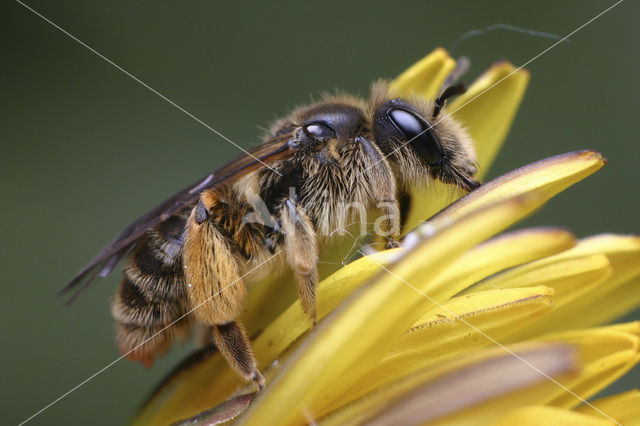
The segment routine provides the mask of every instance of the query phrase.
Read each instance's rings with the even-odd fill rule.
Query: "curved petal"
[[[175,380],[168,394],[164,392],[153,399],[142,414],[154,412],[154,407],[163,415],[178,412],[180,419],[204,410],[228,398],[229,394],[242,383],[225,364],[222,358],[217,353],[196,369],[183,373],[182,378],[187,380]],[[515,173],[515,181],[531,179],[528,174],[538,172],[538,185],[532,184],[522,190],[515,187],[510,193],[534,192],[541,185],[545,199],[587,174],[584,170],[595,169],[600,158],[595,154],[589,155],[584,159],[584,153],[572,153],[533,165]],[[319,288],[320,316],[325,315],[361,283],[373,275],[383,265],[398,256],[392,252],[383,252],[377,257],[355,262],[342,269]],[[280,353],[308,329],[309,323],[296,301],[283,317],[275,322],[255,341],[254,348],[260,364],[263,369],[276,359]],[[444,280],[436,277],[428,287],[430,295],[438,294],[439,300],[444,301],[452,295],[451,280]],[[491,190],[485,197],[492,200],[508,197],[512,179],[502,178],[490,186]],[[426,285],[429,275],[420,274],[426,266],[424,258],[438,259],[431,254],[410,256],[413,260],[409,270],[416,271],[420,285]],[[471,212],[488,205],[484,197],[472,202],[461,200],[457,203],[464,203],[462,210],[452,206],[452,221],[461,215],[461,210]],[[460,256],[469,242],[466,235],[459,234],[458,238],[464,242],[458,246],[448,248]],[[429,224],[414,235],[419,239],[421,234],[433,232],[434,225]],[[489,244],[487,249],[494,248],[496,253],[506,253],[499,243]],[[562,238],[555,250],[564,245],[573,244],[572,238]],[[435,274],[440,267],[446,267],[446,262],[436,262],[430,273]],[[496,217],[504,222],[499,226],[506,226],[515,219],[510,217]],[[482,223],[468,235],[474,235],[485,228],[486,224]],[[429,309],[422,306],[422,311],[415,311],[416,319]],[[443,227],[449,220],[442,220],[442,215],[438,215],[441,221],[439,227]],[[450,270],[450,277],[456,278],[456,270]],[[493,192],[500,192],[503,197],[493,197]],[[457,256],[448,256],[446,261],[454,261]],[[507,190],[501,190],[500,184],[507,185]],[[526,257],[531,255],[524,250],[522,256]],[[502,266],[512,266],[508,260]],[[547,172],[546,165],[554,166]],[[493,218],[486,223],[496,223]],[[406,307],[400,306],[401,313]],[[441,250],[434,249],[433,254]]]
[[[470,286],[501,271],[559,253],[572,247],[575,243],[575,239],[572,234],[564,230],[556,228],[535,228],[515,231],[498,236],[472,249],[457,260],[436,277],[431,285],[447,288],[449,297],[465,290]],[[410,245],[410,241],[405,240],[406,244]]]
[[[495,426],[509,426],[513,425],[524,426],[539,426],[544,425],[567,426],[610,426],[614,423],[602,417],[597,417],[553,407],[541,406],[528,406],[511,410],[501,416],[492,424]]]
[[[319,422],[323,426],[365,423],[379,425],[412,424],[482,424],[507,409],[531,403],[538,400],[556,385],[539,372],[557,378],[570,376],[574,366],[574,354],[568,346],[536,344],[513,348],[519,358],[496,348],[477,352],[420,372],[387,387],[382,391],[367,395]]]
[[[506,396],[485,407],[489,415],[484,417],[481,407],[461,412],[447,421],[437,422],[433,424],[493,424],[496,417],[507,410],[528,405],[550,405],[555,407],[568,409],[577,406],[608,385],[631,367],[638,359],[638,331],[640,325],[632,323],[579,331],[572,331],[546,336],[537,341],[573,347],[577,352],[576,374],[569,377],[555,377],[552,381],[545,377],[544,381],[551,386],[546,388],[546,392],[536,394],[527,392]],[[603,419],[613,423],[612,414],[598,407],[586,406],[581,412],[592,416],[597,419]],[[580,400],[569,391],[579,395]],[[508,399],[513,399],[507,406]],[[518,347],[519,344],[510,347]]]
[[[515,331],[544,314],[551,306],[554,300],[555,290],[545,286],[538,287],[491,290],[453,298],[426,314],[413,324],[411,328],[399,342],[391,356],[403,352],[429,353],[429,358],[435,358],[453,353],[468,350],[479,335],[486,334],[494,340],[499,339]],[[473,325],[477,330],[472,329],[469,324]],[[494,344],[489,339],[488,344]]]
[[[611,416],[620,424],[627,426],[636,426],[640,425],[640,391],[636,389],[630,391],[592,401],[591,404]],[[577,407],[576,411],[582,413],[589,415],[593,415],[593,410],[590,406],[586,406]]]
[[[396,93],[402,96],[408,96],[417,95],[432,99],[436,97],[447,77],[455,68],[456,61],[442,48],[438,48],[406,70],[391,82],[391,89]]]
[[[485,176],[507,135],[528,85],[529,73],[523,69],[518,70],[509,62],[501,62],[495,64],[472,84],[467,92],[452,102],[444,111],[449,114],[466,128],[474,142],[479,166],[478,178]],[[433,182],[428,190],[415,188],[412,192],[412,207],[408,217],[406,229],[412,229],[421,221],[425,220],[462,195],[461,191],[451,192],[451,187],[438,182]]]
[[[547,331],[555,331],[589,327],[607,323],[620,317],[640,306],[640,236],[604,234],[582,239],[575,248],[567,251],[567,255],[584,255],[603,254],[608,258],[612,266],[612,273],[605,281],[582,296],[555,311],[553,315],[557,321],[548,324]],[[583,314],[588,311],[588,315]]]
[[[485,291],[489,289],[512,288],[543,285],[549,286],[555,290],[554,307],[548,316],[509,337],[508,341],[522,341],[539,335],[546,331],[548,326],[559,319],[553,315],[554,311],[558,310],[583,296],[596,287],[602,284],[610,274],[610,263],[607,257],[601,254],[586,256],[566,257],[562,253],[557,255],[515,268],[490,278],[464,293],[471,294],[478,291]]]
[[[547,259],[513,269],[483,282],[475,291],[492,288],[506,288],[535,286],[543,284],[552,288],[556,291],[553,310],[545,318],[521,330],[509,338],[510,341],[520,341],[532,338],[553,329],[553,325],[563,317],[562,309],[566,306],[586,295],[605,282],[611,273],[611,265],[609,259],[602,254],[569,258],[562,258],[563,253],[548,259],[556,260],[542,265]]]
[[[547,400],[541,402],[545,404],[563,408],[574,408],[608,386],[628,371],[640,361],[640,321],[631,323],[590,329],[555,333],[541,337],[540,341],[563,343],[580,347],[580,371],[577,377],[562,383],[582,399],[570,393],[560,390],[554,394],[550,394]]]
[[[188,363],[188,368],[181,369],[172,375],[168,383],[153,395],[137,415],[134,424],[154,424],[188,418],[224,401],[238,388],[244,384],[230,368],[219,353],[215,352],[205,357],[201,357],[197,362]],[[320,283],[318,289],[318,318],[322,318],[330,312],[356,288],[380,271],[381,265],[386,266],[404,249],[393,249],[356,260],[338,271]],[[271,364],[292,344],[302,335],[310,329],[311,325],[307,314],[303,312],[299,301],[296,301],[269,326],[252,344],[259,365],[264,369]]]
[[[481,348],[494,346],[494,340],[499,340],[538,319],[552,308],[553,290],[547,287],[541,286],[533,288],[481,292],[469,297],[460,297],[449,300],[417,321],[395,346],[387,357],[364,377],[344,393],[333,392],[325,397],[332,401],[316,414],[320,414],[332,411],[356,399],[390,383],[404,378],[435,364]]]
[[[428,220],[427,223],[436,226],[440,224],[447,223],[468,212],[507,197],[525,194],[531,191],[539,191],[549,198],[593,173],[606,164],[606,160],[599,152],[591,150],[582,150],[563,154],[547,158],[522,167],[507,173],[483,185],[455,202]]]
[[[507,410],[516,409],[524,406],[549,404],[558,408],[569,408],[583,402],[569,393],[567,389],[585,398],[605,387],[636,362],[638,357],[637,333],[638,323],[629,323],[604,328],[556,334],[546,337],[541,341],[514,345],[510,348],[519,358],[501,348],[492,348],[456,357],[452,360],[438,363],[430,368],[415,372],[398,381],[366,395],[339,409],[321,421],[320,425],[332,425],[361,422],[368,419],[389,419],[387,410],[397,416],[407,415],[413,406],[413,416],[420,416],[421,421],[429,421],[429,425],[492,424]],[[510,383],[510,374],[503,369],[500,377],[478,381],[477,391],[475,377],[465,368],[482,358],[489,359],[494,354],[505,357],[523,369],[518,374],[536,376],[540,383],[526,390],[495,395],[494,391]],[[536,346],[544,343],[574,347],[577,351],[574,374],[555,377],[543,368],[527,359],[530,365],[523,363],[522,350],[517,348]],[[614,414],[600,407],[585,406],[579,411],[596,419],[607,421],[611,425]],[[456,388],[455,382],[442,386],[438,377],[443,371],[460,381],[460,388]],[[409,403],[416,394],[421,395],[419,407]],[[452,404],[456,407],[443,414]],[[540,370],[536,371],[531,364]]]
[[[480,167],[479,176],[480,178],[486,174],[502,145],[514,119],[527,87],[530,75],[526,69],[516,69],[510,62],[504,61],[495,64],[472,84],[467,92],[456,99],[449,105],[446,111],[463,124],[474,141]]]
[[[295,352],[265,390],[239,421],[244,424],[254,424],[287,423],[295,419],[302,420],[302,410],[313,409],[324,402],[320,395],[327,391],[338,392],[348,388],[364,376],[387,353],[394,343],[425,311],[425,296],[407,283],[427,282],[437,273],[474,245],[525,216],[540,205],[537,197],[518,197],[495,204],[474,212],[445,228],[414,248],[350,297],[349,301],[336,310]],[[442,301],[437,287],[428,294],[432,301]],[[416,264],[422,266],[417,271]]]

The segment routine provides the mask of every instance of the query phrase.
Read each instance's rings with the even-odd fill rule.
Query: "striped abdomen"
[[[183,233],[189,210],[175,215],[147,234],[130,256],[125,271],[124,278],[112,304],[112,314],[117,322],[116,340],[120,350],[128,359],[137,360],[149,366],[156,357],[167,351],[176,339],[185,337],[189,333],[191,325],[187,311],[183,274],[182,255]]]

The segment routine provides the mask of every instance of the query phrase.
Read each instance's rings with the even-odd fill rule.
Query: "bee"
[[[123,279],[112,304],[112,312],[117,324],[116,340],[120,351],[128,358],[149,365],[168,350],[173,342],[186,336],[196,323],[209,328],[216,347],[239,376],[263,388],[265,380],[258,367],[246,332],[237,319],[243,310],[248,284],[255,277],[271,271],[275,267],[268,260],[276,254],[292,269],[302,307],[315,324],[319,248],[335,230],[346,225],[350,217],[348,206],[356,203],[381,212],[387,247],[396,247],[407,206],[406,199],[411,187],[426,186],[430,180],[438,180],[470,191],[478,186],[476,158],[471,139],[459,122],[441,112],[447,98],[464,92],[464,85],[446,87],[435,100],[397,96],[385,81],[373,83],[369,101],[343,94],[324,96],[320,101],[297,108],[289,115],[275,122],[262,144],[178,193],[134,222],[87,264],[61,292],[76,290],[69,303],[98,278],[108,276],[123,259],[127,258]],[[263,202],[259,205],[251,201],[257,197]]]

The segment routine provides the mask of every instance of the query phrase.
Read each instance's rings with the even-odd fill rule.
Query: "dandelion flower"
[[[134,424],[215,424],[229,420],[241,425],[450,424],[562,424],[571,425],[630,424],[640,421],[640,393],[636,390],[596,400],[591,399],[640,361],[640,322],[609,324],[640,305],[640,237],[605,234],[578,240],[567,230],[551,227],[502,232],[542,206],[547,200],[601,168],[606,162],[598,152],[585,150],[543,159],[500,176],[449,205],[447,190],[414,194],[409,220],[412,231],[405,236],[403,247],[365,255],[328,275],[318,286],[318,318],[322,319],[314,331],[299,302],[286,300],[286,308],[270,310],[248,309],[245,320],[254,336],[253,349],[269,383],[261,394],[240,381],[213,347],[201,350],[176,369],[150,398],[135,419]],[[528,83],[529,74],[504,61],[493,66],[472,84],[468,92],[447,106],[474,138],[481,172],[486,172],[505,138]],[[433,97],[456,62],[440,48],[401,74],[392,84],[396,91]],[[280,297],[268,285],[251,293],[250,307],[261,306]]]

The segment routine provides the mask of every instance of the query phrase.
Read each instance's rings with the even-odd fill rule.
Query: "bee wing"
[[[75,289],[74,294],[66,304],[71,304],[76,298],[98,278],[106,277],[114,270],[121,260],[133,250],[142,236],[148,231],[156,227],[182,209],[196,203],[202,191],[220,184],[230,182],[264,166],[289,156],[294,152],[295,145],[289,137],[283,137],[269,141],[250,151],[251,155],[245,154],[209,174],[202,179],[187,187],[140,217],[123,230],[115,239],[98,253],[87,265],[83,267],[58,294],[63,294]]]

